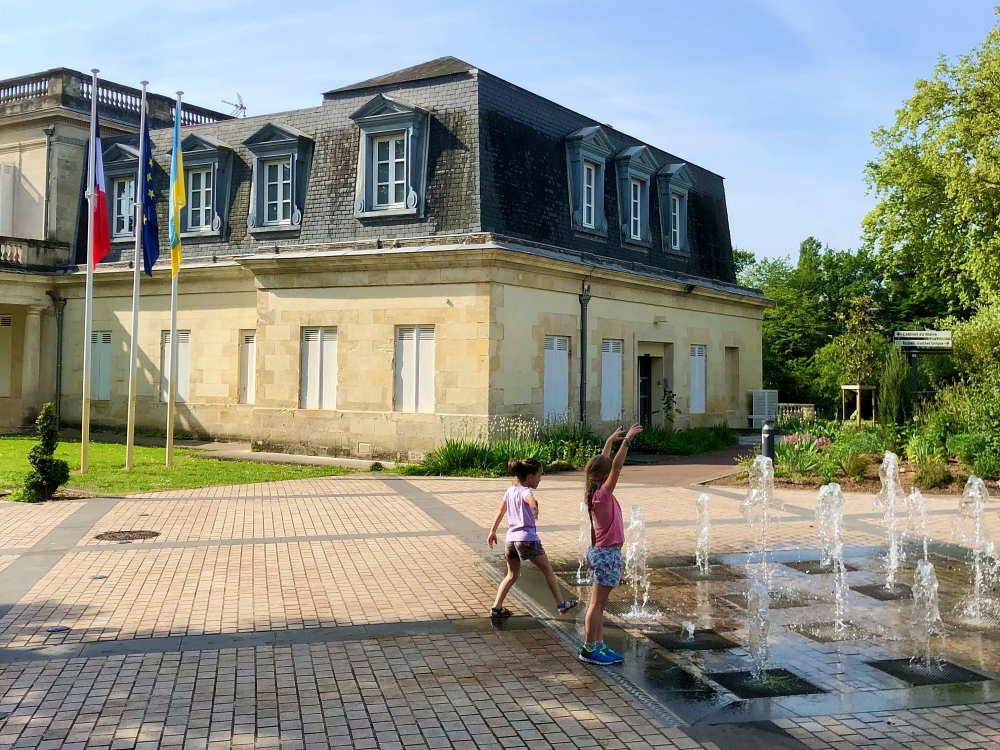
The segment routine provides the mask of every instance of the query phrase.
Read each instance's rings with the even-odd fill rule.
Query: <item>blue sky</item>
[[[674,0],[446,2],[363,2],[180,0],[150,3],[19,2],[0,0],[0,79],[60,66],[85,70],[100,67],[102,77],[133,85],[145,77],[160,94],[184,89],[186,101],[220,110],[240,92],[252,115],[318,105],[322,91],[449,54],[725,176],[733,243],[765,256],[795,255],[799,241],[811,234],[839,249],[858,246],[861,219],[873,203],[863,183],[864,164],[874,156],[869,133],[879,125],[888,123],[917,78],[929,75],[939,55],[956,56],[980,43],[995,20],[993,0],[955,0],[947,4],[925,0]],[[147,19],[153,28],[142,32],[132,20]]]

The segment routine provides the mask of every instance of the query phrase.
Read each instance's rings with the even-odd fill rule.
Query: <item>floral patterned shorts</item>
[[[519,541],[517,542],[507,542],[505,548],[505,558],[512,560],[520,558],[522,560],[530,560],[545,554],[545,552],[540,541]]]
[[[588,550],[587,558],[594,582],[602,586],[615,587],[620,585],[623,567],[623,560],[621,547],[609,546],[607,547],[592,547]]]

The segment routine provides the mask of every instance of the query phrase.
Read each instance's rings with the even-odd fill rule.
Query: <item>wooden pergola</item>
[[[857,385],[841,385],[842,403],[841,421],[846,421],[846,393],[850,391],[855,393],[856,414],[856,424],[859,429],[862,423],[861,411],[862,403],[862,392],[871,392],[871,399],[873,422],[875,418],[875,396],[876,386],[855,384]]]

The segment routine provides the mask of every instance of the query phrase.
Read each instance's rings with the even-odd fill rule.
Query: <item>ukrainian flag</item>
[[[181,210],[186,204],[186,192],[180,134],[181,110],[181,101],[178,95],[175,111],[170,173],[169,212],[169,225],[168,232],[171,256],[172,277],[176,276],[180,269],[182,253],[181,242]]]

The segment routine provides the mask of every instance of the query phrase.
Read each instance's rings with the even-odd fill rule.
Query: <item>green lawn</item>
[[[123,494],[163,489],[186,489],[217,485],[240,484],[337,475],[350,473],[349,469],[330,466],[305,466],[226,461],[198,457],[196,452],[185,449],[174,449],[174,467],[165,467],[165,448],[136,446],[134,454],[134,470],[124,470],[125,445],[91,442],[89,454],[90,469],[86,475],[80,475],[80,443],[76,441],[60,442],[55,454],[68,462],[72,473],[68,486],[82,490],[113,494]],[[27,458],[28,451],[36,442],[35,437],[0,436],[0,488],[18,486],[30,468]]]

